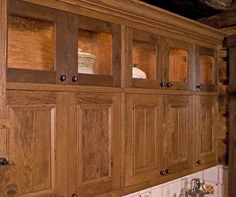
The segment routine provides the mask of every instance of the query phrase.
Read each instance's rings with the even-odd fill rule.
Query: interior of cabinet
[[[78,73],[91,74],[108,75],[112,75],[112,55],[113,41],[112,34],[110,33],[100,32],[90,31],[92,30],[79,29],[78,42]]]
[[[188,66],[188,52],[185,50],[174,48],[170,48],[169,53],[169,79],[170,81],[183,82],[187,82]]]
[[[199,81],[200,79],[200,84],[211,84],[215,83],[213,81],[213,75],[214,61],[214,57],[209,55],[200,55],[200,61],[199,59],[200,63],[199,68],[200,72]]]
[[[156,78],[157,57],[157,48],[155,44],[143,41],[137,40],[133,40],[132,50],[132,54],[133,78],[138,78],[155,80]]]
[[[7,62],[8,68],[26,69],[35,70],[41,70],[52,71],[54,70],[55,56],[55,34],[56,28],[54,22],[38,19],[29,17],[14,15],[9,15],[8,20],[8,57]]]

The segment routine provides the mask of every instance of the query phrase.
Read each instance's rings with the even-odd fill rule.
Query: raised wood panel
[[[196,128],[197,129],[196,136],[197,141],[196,146],[196,161],[200,160],[200,163],[203,164],[209,162],[215,161],[216,159],[216,143],[217,145],[216,136],[216,128],[217,130],[216,123],[216,107],[217,97],[213,96],[197,96],[196,99],[197,103],[196,104],[197,113],[196,120],[197,121]]]
[[[76,123],[77,127],[76,146],[76,168],[77,191],[80,196],[92,196],[118,189],[120,184],[120,150],[119,109],[119,101],[118,97],[111,94],[77,94],[76,107],[77,114]]]
[[[162,139],[161,135],[163,120],[163,109],[162,96],[148,95],[141,95],[132,94],[126,96],[126,136],[125,159],[125,185],[127,186],[144,182],[159,177],[160,170],[161,166],[161,149],[159,141]]]
[[[112,160],[111,149],[112,129],[110,124],[112,117],[112,106],[100,104],[95,105],[90,105],[88,106],[80,105],[78,110],[79,116],[78,115],[79,129],[79,134],[78,138],[80,144],[78,153],[79,157],[79,185],[87,184],[96,181],[96,182],[103,181],[111,179],[111,166]]]
[[[193,150],[191,142],[192,141],[193,129],[192,118],[193,120],[193,100],[192,96],[181,96],[166,96],[166,104],[165,102],[166,110],[166,115],[165,113],[166,121],[166,126],[164,140],[164,158],[165,168],[170,170],[170,173],[183,171],[184,170],[190,169],[192,160],[191,159],[191,154]]]
[[[55,148],[54,140],[55,136],[55,124],[55,108],[51,106],[41,106],[43,107],[28,106],[22,107],[24,106],[15,107],[15,106],[11,108],[13,111],[15,124],[14,131],[11,135],[13,135],[11,139],[10,148],[10,155],[12,160],[17,164],[16,167],[17,172],[16,175],[18,190],[18,196],[25,194],[29,196],[37,192],[41,192],[47,190],[52,190],[45,193],[52,193],[55,186],[54,184],[55,174],[55,154],[54,156]]]
[[[57,195],[56,188],[56,165],[55,161],[56,145],[56,100],[51,98],[46,92],[9,91],[7,95],[11,120],[14,124],[10,131],[9,152],[10,158],[15,166],[16,172],[14,177],[17,187],[17,196],[32,196],[53,197]]]

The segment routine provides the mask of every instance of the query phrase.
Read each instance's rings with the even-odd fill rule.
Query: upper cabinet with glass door
[[[164,47],[165,48],[164,53],[163,74],[162,81],[160,85],[164,88],[170,89],[181,90],[190,90],[192,86],[193,76],[193,63],[194,65],[193,56],[193,44],[187,43],[183,41],[176,40],[170,39],[166,39],[166,43]]]
[[[198,46],[196,51],[197,53],[197,69],[196,86],[196,90],[201,91],[217,91],[217,78],[216,59],[216,51],[213,49],[208,48],[204,47]]]
[[[52,83],[56,83],[56,64],[57,60],[56,53],[56,38],[58,37],[56,29],[57,21],[57,12],[53,9],[45,8],[41,6],[36,6],[32,4],[26,3],[20,1],[10,0],[8,8],[9,8],[8,21],[8,38],[7,71],[7,81],[12,82],[27,82]]]
[[[120,32],[120,26],[107,22],[79,15],[66,12],[16,0],[9,0],[8,29],[8,57],[7,61],[8,67],[7,78],[8,82],[19,82],[42,83],[55,84],[53,83],[68,84],[96,85],[111,86],[120,86],[120,55],[121,51]]]
[[[132,76],[132,86],[137,87],[146,87],[155,88],[158,86],[158,82],[156,81],[160,80],[161,76],[161,70],[160,66],[161,66],[160,60],[161,62],[160,49],[160,37],[156,35],[149,33],[136,30],[132,29],[133,30],[129,29],[129,38],[130,43],[129,45],[130,53],[128,57],[128,63],[131,69],[130,75]]]
[[[78,63],[76,67],[78,74],[78,80],[79,84],[94,85],[99,85],[120,86],[120,56],[121,52],[120,35],[120,27],[117,25],[111,23],[83,16],[78,16],[78,46],[77,44]]]
[[[130,48],[130,54],[131,58],[128,58],[128,64],[132,69],[131,76],[132,74],[132,86],[135,87],[156,88],[167,89],[188,90],[191,88],[192,80],[193,53],[193,45],[180,41],[173,40],[149,33],[136,30],[129,30],[129,35],[131,39]]]

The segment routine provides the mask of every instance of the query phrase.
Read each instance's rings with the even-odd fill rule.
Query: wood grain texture
[[[55,36],[55,24],[52,22],[42,20],[33,18],[18,16],[14,15],[10,15],[8,21],[8,68],[16,68],[38,70],[45,70],[52,71],[54,70]]]
[[[72,148],[71,150],[75,157],[73,162],[75,169],[70,169],[77,184],[76,189],[80,196],[93,196],[97,194],[100,194],[114,190],[119,188],[120,184],[120,169],[119,171],[120,163],[120,138],[119,123],[120,105],[119,96],[106,93],[108,94],[77,94],[73,110],[71,109],[76,116],[73,123],[76,127],[76,132],[71,133],[71,136],[74,136],[72,142],[76,144],[76,148]]]
[[[217,155],[217,143],[216,134],[217,124],[216,120],[217,106],[217,97],[213,96],[197,96],[196,99],[196,111],[197,109],[196,118],[196,134],[195,138],[197,139],[196,150],[196,155],[195,162],[199,160],[201,164],[206,164],[210,162],[216,161]]]
[[[10,129],[9,154],[10,158],[15,164],[15,174],[14,179],[17,186],[17,196],[52,196],[52,197],[56,196],[57,191],[55,190],[57,185],[56,171],[59,164],[55,164],[56,152],[56,140],[60,141],[60,138],[57,138],[56,134],[56,97],[54,93],[40,92],[14,91],[8,91],[7,95],[11,121],[14,122],[14,126]]]
[[[92,14],[96,15],[96,17],[104,18],[111,17],[116,21],[122,21],[123,24],[128,24],[135,27],[138,22],[141,28],[143,24],[150,26],[147,28],[158,28],[159,32],[163,33],[163,30],[169,33],[173,32],[176,34],[183,35],[183,34],[191,38],[202,40],[209,42],[220,43],[217,41],[224,35],[220,31],[213,29],[194,21],[185,19],[184,18],[168,12],[159,8],[153,7],[143,2],[135,0],[129,1],[109,1],[101,0],[97,1],[93,0],[84,2],[85,1],[69,0],[62,0],[58,2],[54,0],[47,1],[47,3],[40,0],[26,0],[24,1],[33,2],[39,4],[45,4],[51,7],[56,7],[72,12],[76,13],[80,12],[82,15],[86,15],[88,16]],[[76,5],[80,7],[73,7],[70,5]],[[208,34],[210,30],[212,33]],[[89,7],[89,10],[85,9]],[[142,13],[142,15],[139,14]]]
[[[185,170],[191,169],[192,159],[192,154],[193,150],[191,140],[192,142],[193,136],[193,100],[192,96],[177,96],[166,96],[165,105],[165,125],[166,125],[164,137],[164,157],[165,169],[169,169],[171,173],[179,172]]]
[[[162,144],[157,142],[162,139],[161,134],[163,130],[163,100],[162,96],[152,95],[142,95],[142,97],[137,94],[128,94],[126,97],[126,112],[127,116],[126,121],[126,136],[125,159],[125,187],[132,185],[155,179],[160,176],[160,170],[162,166],[161,154],[161,150]]]
[[[1,26],[0,31],[0,119],[5,118],[7,118],[6,107],[6,100],[5,96],[6,92],[6,65],[7,47],[6,43],[7,39],[7,1],[5,0],[1,0],[0,3],[0,22]]]

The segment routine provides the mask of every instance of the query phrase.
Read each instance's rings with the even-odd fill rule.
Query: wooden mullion
[[[7,114],[6,99],[6,70],[7,58],[6,60],[7,54],[7,0],[0,0],[0,22],[1,26],[0,31],[0,119],[2,119],[6,118]]]
[[[74,75],[78,76],[78,52],[77,54],[78,48],[78,17],[75,15],[62,13],[57,16],[57,22],[56,27],[57,25],[56,38],[56,64],[57,82],[60,83],[70,83],[75,84],[79,82],[74,83],[71,79]],[[62,75],[66,75],[66,81],[60,81],[60,76]]]
[[[56,73],[51,71],[47,71],[31,70],[20,69],[8,68],[7,73],[7,82],[19,82],[36,83],[50,84],[54,84],[56,83],[55,79],[56,77]]]

